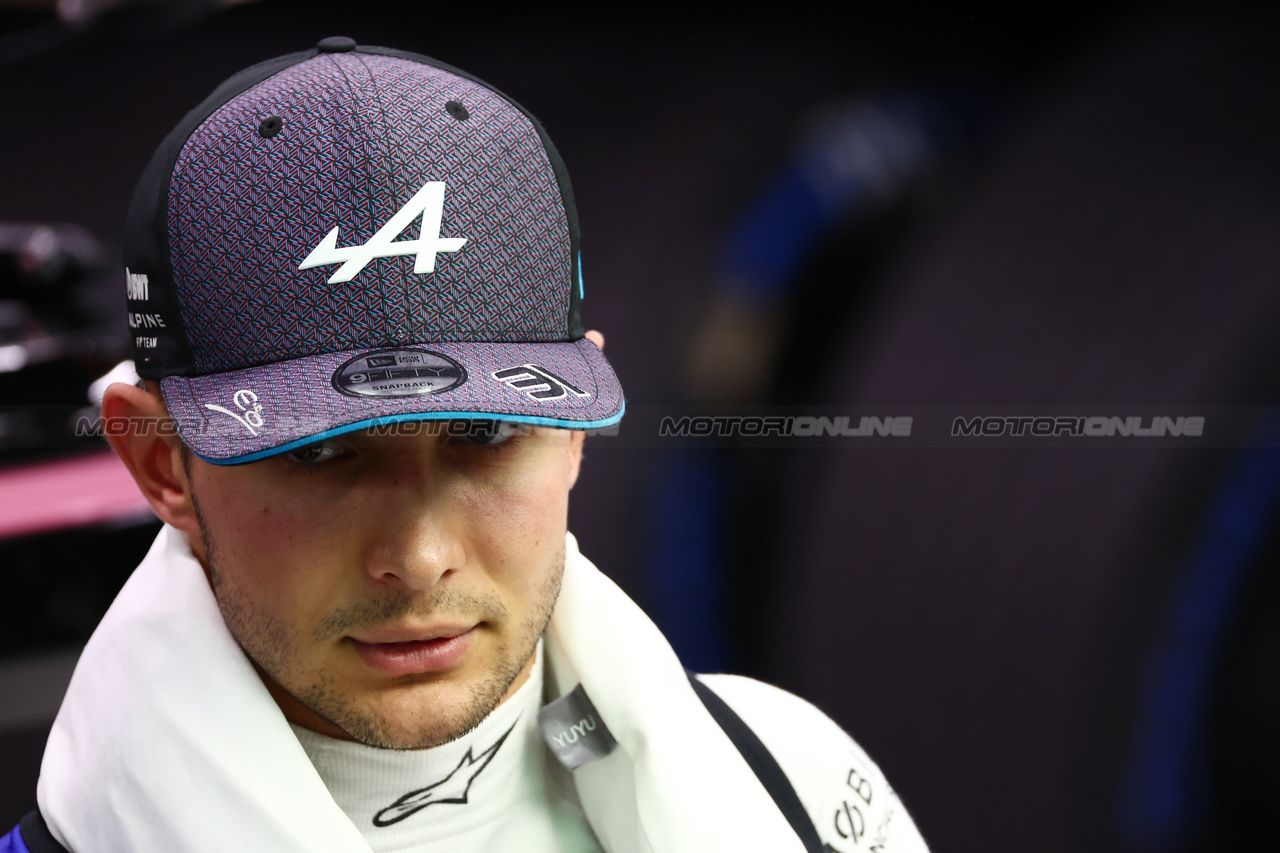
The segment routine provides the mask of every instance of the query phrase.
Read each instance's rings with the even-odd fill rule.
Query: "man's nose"
[[[385,486],[378,490],[377,502],[371,509],[375,523],[366,547],[365,570],[376,582],[407,591],[422,591],[430,589],[464,566],[467,557],[463,526],[464,519],[448,495],[447,485],[425,463],[407,463],[388,477]]]

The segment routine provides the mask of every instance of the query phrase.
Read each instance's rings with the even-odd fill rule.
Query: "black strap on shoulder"
[[[793,787],[776,760],[757,736],[720,696],[689,672],[688,677],[696,693],[713,718],[725,732],[744,758],[800,839],[808,853],[824,853],[825,848],[818,835],[817,831]]]
[[[30,853],[70,853],[52,835],[43,816],[38,809],[27,814],[21,819],[19,826],[22,839]]]

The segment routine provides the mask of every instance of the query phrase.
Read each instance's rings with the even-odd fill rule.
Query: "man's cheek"
[[[318,508],[299,503],[295,495],[279,496],[269,489],[250,489],[243,494],[228,497],[224,508],[229,528],[228,535],[236,538],[242,548],[252,553],[281,556],[295,554],[301,556],[331,552],[333,543],[344,541],[349,532],[348,514],[331,505],[325,508]]]
[[[509,560],[524,565],[536,556],[558,548],[563,541],[567,506],[562,491],[552,487],[524,492],[519,498],[506,501],[497,506],[498,512],[491,515],[485,529],[486,538]]]
[[[557,518],[557,507],[565,501],[564,489],[555,476],[548,476],[548,471],[535,469],[512,472],[500,480],[470,483],[449,497],[464,512],[474,530],[501,530],[507,533],[518,531],[523,532]]]
[[[247,497],[236,503],[228,503],[219,514],[222,523],[213,531],[217,549],[216,558],[220,572],[237,576],[240,586],[253,593],[256,605],[270,609],[275,602],[288,602],[294,610],[307,607],[315,592],[325,586],[319,579],[325,565],[338,557],[340,537],[320,536],[318,531],[305,524],[306,518],[295,512],[282,510],[263,500]]]

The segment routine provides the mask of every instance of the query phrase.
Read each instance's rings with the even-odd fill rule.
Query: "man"
[[[35,812],[4,840],[11,850],[507,851],[924,850],[917,830],[874,764],[837,726],[805,702],[761,683],[722,675],[692,680],[650,620],[579,553],[566,529],[568,496],[580,468],[584,431],[618,423],[625,405],[598,333],[581,331],[577,219],[565,168],[536,120],[488,85],[433,60],[337,38],[236,74],[184,119],[158,150],[135,192],[125,251],[137,384],[111,384],[102,402],[107,437],[166,526],[86,647],[46,748]]]

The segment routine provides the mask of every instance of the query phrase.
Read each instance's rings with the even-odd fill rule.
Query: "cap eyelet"
[[[269,139],[277,135],[281,130],[283,126],[283,120],[277,116],[269,116],[261,121],[258,127],[257,131],[260,137]]]
[[[455,119],[461,121],[467,120],[470,116],[469,112],[463,104],[455,100],[450,100],[445,103],[445,110]]]

